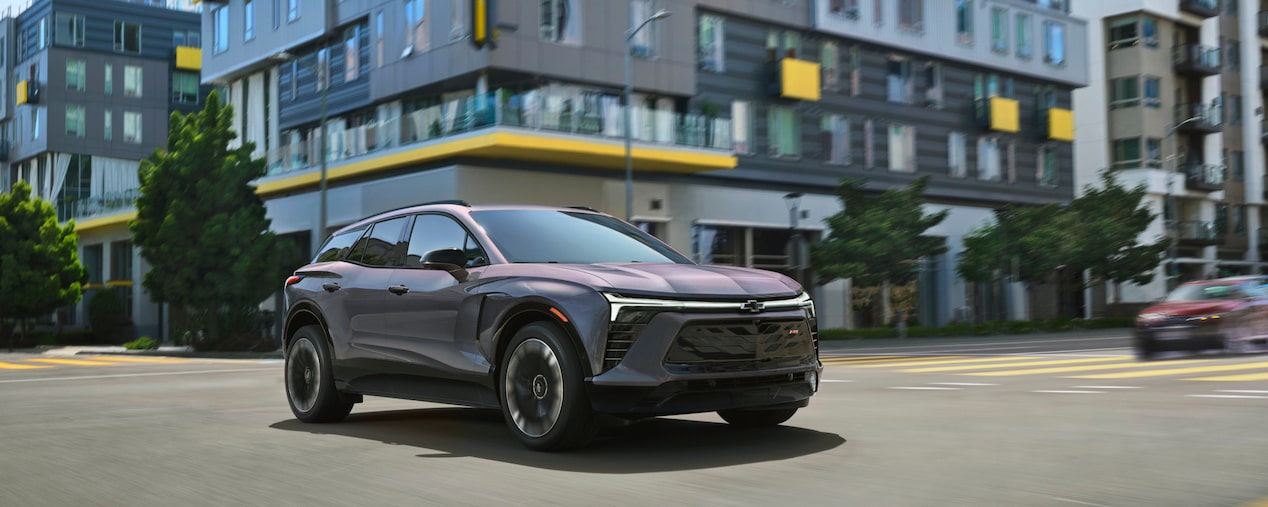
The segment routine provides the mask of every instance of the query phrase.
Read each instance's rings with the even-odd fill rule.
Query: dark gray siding
[[[331,47],[330,68],[330,86],[327,92],[327,116],[332,117],[369,106],[371,102],[370,89],[372,63],[371,59],[370,32],[368,24],[364,19],[352,25],[342,27],[333,32],[336,40]],[[321,92],[317,90],[316,60],[317,45],[311,45],[297,52],[294,63],[288,62],[279,66],[279,126],[282,131],[299,125],[318,122],[320,118]],[[347,61],[343,37],[344,31],[351,26],[360,26],[359,41],[359,73],[355,80],[345,82]],[[298,79],[294,84],[296,93],[292,94],[292,81]]]

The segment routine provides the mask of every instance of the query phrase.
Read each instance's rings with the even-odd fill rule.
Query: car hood
[[[1140,314],[1158,314],[1170,316],[1184,316],[1205,315],[1221,313],[1236,309],[1241,303],[1237,301],[1225,300],[1218,300],[1214,301],[1166,301],[1151,306],[1143,310]]]
[[[620,292],[626,295],[634,295],[686,298],[792,297],[802,292],[801,286],[789,277],[773,272],[755,269],[724,266],[665,263],[604,263],[600,264],[514,264],[498,266],[505,268],[492,270],[488,275],[523,275],[561,279],[587,285],[599,290]]]

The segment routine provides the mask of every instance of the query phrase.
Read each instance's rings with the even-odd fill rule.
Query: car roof
[[[417,213],[435,211],[443,211],[455,215],[464,215],[476,211],[527,210],[545,210],[600,214],[602,213],[592,208],[581,206],[558,207],[553,206],[515,204],[491,204],[471,205],[461,200],[447,200],[416,204],[380,212],[364,217],[333,232],[332,235],[357,229],[386,218]]]

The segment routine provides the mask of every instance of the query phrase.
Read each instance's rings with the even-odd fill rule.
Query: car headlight
[[[1137,316],[1137,321],[1142,322],[1148,322],[1160,320],[1165,319],[1167,315],[1159,313],[1143,313]]]
[[[1224,318],[1224,314],[1211,314],[1207,315],[1203,315],[1189,317],[1185,320],[1188,322],[1204,324],[1211,324],[1220,322]]]

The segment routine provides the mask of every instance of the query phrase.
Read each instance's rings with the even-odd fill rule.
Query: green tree
[[[1068,209],[1071,224],[1078,224],[1069,230],[1077,247],[1071,252],[1069,262],[1073,268],[1090,272],[1088,286],[1110,283],[1118,284],[1125,283],[1146,284],[1153,280],[1157,266],[1161,263],[1170,246],[1170,239],[1162,237],[1151,243],[1141,243],[1140,237],[1157,216],[1144,201],[1146,191],[1143,185],[1130,188],[1124,187],[1110,171],[1103,171],[1100,178],[1100,186],[1086,185],[1082,196],[1072,201]]]
[[[972,231],[963,238],[964,249],[957,260],[956,269],[958,274],[967,281],[986,283],[997,281],[1007,276],[1015,282],[1030,284],[1044,284],[1054,272],[1068,262],[1069,237],[1068,222],[1071,218],[1059,204],[1050,204],[1041,206],[1022,206],[1012,205],[996,210],[995,221]]]
[[[265,161],[251,158],[253,143],[244,143],[236,149],[228,146],[237,137],[231,128],[233,108],[221,104],[218,92],[210,93],[203,110],[184,116],[172,113],[166,147],[158,149],[140,165],[141,196],[137,199],[137,218],[130,224],[136,243],[151,266],[142,283],[156,301],[168,303],[192,315],[198,315],[205,326],[204,338],[214,344],[221,340],[221,317],[247,312],[277,289],[293,261],[294,247],[270,232],[263,202],[249,183],[265,174]]]
[[[25,335],[29,319],[48,314],[59,307],[77,302],[82,297],[82,286],[87,280],[87,273],[79,261],[77,253],[78,238],[73,219],[63,226],[58,224],[56,210],[51,203],[31,196],[31,187],[23,180],[15,184],[12,193],[0,193],[0,322],[19,321]],[[11,351],[15,345],[11,334],[8,346]]]

